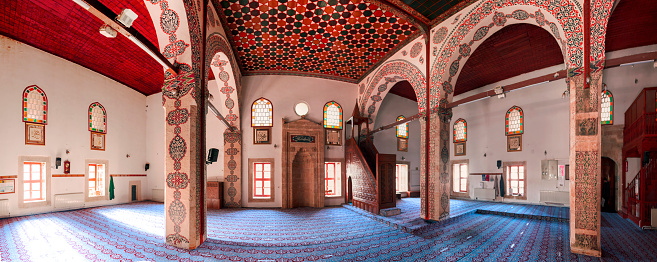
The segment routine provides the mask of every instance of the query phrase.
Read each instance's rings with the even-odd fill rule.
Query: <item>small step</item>
[[[401,209],[396,207],[392,207],[394,208],[381,209],[380,211],[380,215],[386,217],[398,215],[401,213]]]

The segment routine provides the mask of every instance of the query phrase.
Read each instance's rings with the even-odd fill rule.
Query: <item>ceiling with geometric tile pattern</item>
[[[406,40],[418,29],[407,21],[375,5],[362,0],[333,0],[319,1],[297,0],[259,0],[255,1],[237,0],[222,0],[218,11],[226,21],[231,41],[235,48],[245,74],[282,71],[302,73],[311,73],[331,76],[336,78],[355,81],[371,67]]]

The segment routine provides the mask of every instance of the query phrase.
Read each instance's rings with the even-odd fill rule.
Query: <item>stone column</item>
[[[570,104],[570,210],[570,241],[571,251],[575,253],[600,257],[601,253],[600,238],[601,209],[600,204],[601,185],[600,180],[601,166],[600,104],[602,77],[602,66],[598,66],[596,71],[591,73],[590,83],[587,87],[585,70],[578,68],[569,70]]]
[[[224,194],[223,199],[225,207],[241,207],[242,185],[242,175],[241,171],[242,163],[242,147],[241,145],[242,139],[240,131],[234,131],[226,130],[224,133],[224,186]]]
[[[182,72],[178,75],[165,80],[163,91],[163,103],[166,114],[166,130],[165,139],[167,145],[165,166],[166,176],[165,203],[166,225],[166,244],[186,249],[194,249],[201,245],[206,238],[204,209],[205,205],[204,193],[205,185],[204,170],[206,166],[200,163],[204,158],[204,148],[201,137],[205,135],[199,126],[205,114],[197,105],[196,100],[193,95],[196,85],[193,72]],[[198,96],[202,92],[196,92]]]
[[[429,146],[429,161],[428,165],[422,164],[422,167],[429,167],[429,177],[427,185],[426,172],[421,172],[421,191],[422,215],[424,219],[438,221],[449,216],[450,212],[450,201],[449,148],[451,144],[449,143],[450,133],[449,125],[452,115],[452,110],[445,108],[447,103],[444,99],[437,110],[432,110],[430,119]],[[423,142],[422,151],[422,160],[425,161],[424,155],[426,150],[426,146]],[[422,131],[426,125],[424,121],[421,121]],[[426,141],[424,136],[422,141]]]

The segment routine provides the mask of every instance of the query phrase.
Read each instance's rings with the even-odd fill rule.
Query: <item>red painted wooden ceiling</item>
[[[630,48],[643,46],[657,44],[657,1],[653,0],[623,0],[618,3],[611,16],[608,26],[606,40],[606,52],[615,51]]]
[[[551,66],[557,65],[564,62],[562,53],[555,38],[545,30],[537,26],[526,24],[514,24],[506,27],[494,34],[480,45],[468,59],[458,77],[453,95],[458,95],[483,86],[525,73]]]
[[[0,34],[30,45],[88,68],[126,85],[146,95],[160,92],[163,81],[163,74],[162,67],[146,53],[125,37],[120,34],[115,38],[111,39],[103,36],[99,33],[99,29],[104,23],[71,0],[0,0]],[[99,0],[117,14],[124,8],[130,8],[139,16],[134,25],[136,29],[156,46],[158,45],[153,24],[142,0]]]
[[[417,102],[417,98],[414,90],[412,86],[409,82],[404,80],[397,83],[393,86],[389,92],[389,93],[397,95],[408,99]]]

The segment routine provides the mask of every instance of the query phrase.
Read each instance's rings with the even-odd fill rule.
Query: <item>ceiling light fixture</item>
[[[499,99],[505,98],[504,90],[502,86],[499,86],[494,88],[495,93]]]
[[[117,35],[117,31],[110,26],[108,25],[104,25],[100,27],[99,32],[104,36],[108,38],[115,38]]]
[[[117,16],[116,20],[120,23],[129,28],[131,27],[133,23],[138,17],[139,16],[130,9],[123,9],[121,13]]]
[[[90,5],[84,1],[82,0],[74,0],[72,1],[76,3],[86,10],[89,10],[90,9]]]

